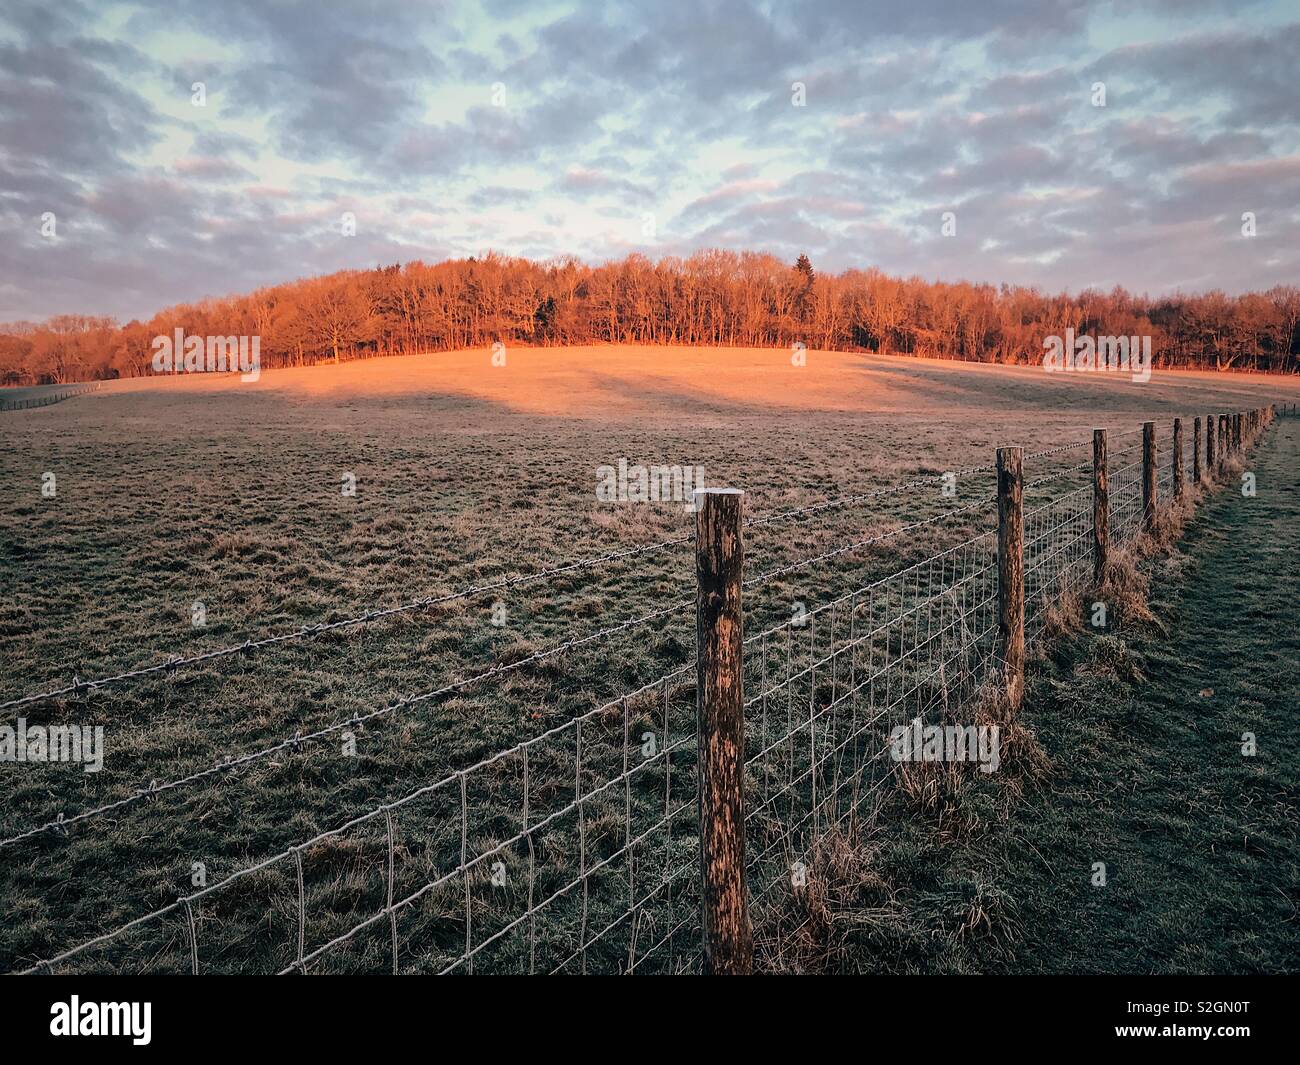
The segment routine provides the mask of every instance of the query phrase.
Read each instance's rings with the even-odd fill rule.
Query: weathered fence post
[[[1216,433],[1214,415],[1209,415],[1206,419],[1205,427],[1206,445],[1206,469],[1207,475],[1213,475],[1215,471],[1215,441]]]
[[[1233,447],[1234,453],[1241,453],[1243,443],[1242,436],[1242,414],[1239,412],[1233,414],[1232,425]]]
[[[1193,449],[1193,484],[1200,484],[1202,477],[1201,425],[1201,419],[1198,415],[1194,418]]]
[[[1093,532],[1094,554],[1094,580],[1100,582],[1107,562],[1109,545],[1109,520],[1107,458],[1107,437],[1105,428],[1093,428]]]
[[[1142,525],[1145,530],[1150,531],[1154,526],[1157,502],[1156,475],[1156,463],[1157,459],[1154,422],[1147,421],[1143,425],[1143,490],[1143,516]]]
[[[697,490],[692,497],[696,506],[698,794],[704,972],[714,974],[750,974],[753,968],[753,943],[745,879],[745,828],[743,802],[744,756],[743,639],[741,594],[743,557],[743,492],[735,489],[715,488]]]
[[[1227,414],[1219,414],[1218,419],[1218,440],[1217,445],[1219,457],[1219,462],[1220,468],[1227,464]]]
[[[1175,499],[1180,499],[1184,493],[1184,479],[1182,459],[1183,454],[1182,439],[1182,418],[1175,418],[1173,422],[1172,449],[1172,476],[1173,492]]]
[[[1024,538],[1023,505],[1023,447],[1005,447],[997,449],[998,547],[998,627],[999,645],[1004,661],[1006,693],[1011,714],[1019,714],[1023,699],[1025,663]]]

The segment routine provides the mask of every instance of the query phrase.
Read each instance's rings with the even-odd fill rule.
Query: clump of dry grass
[[[997,775],[1012,796],[1019,797],[1027,782],[1044,779],[1050,774],[1051,762],[1033,730],[1020,715],[1014,713],[1004,688],[990,686],[975,703],[973,709],[974,723],[979,726],[997,726],[999,730],[1001,763]]]
[[[942,837],[965,837],[974,833],[980,826],[979,818],[972,813],[964,799],[972,785],[968,764],[949,761],[906,761],[899,764],[895,772],[898,788],[911,807],[933,823],[936,832]]]
[[[1007,943],[1016,941],[1020,935],[1016,906],[1011,896],[999,889],[982,881],[975,881],[963,895],[951,907],[950,915],[956,927],[956,938],[960,943],[977,939],[1001,940]]]
[[[1015,899],[995,886],[968,874],[945,880],[917,897],[913,905],[904,900],[913,893],[880,873],[885,860],[878,842],[864,842],[853,829],[836,829],[823,835],[809,860],[805,887],[791,893],[776,918],[761,925],[765,932],[755,944],[762,970],[790,974],[856,972],[868,967],[908,971],[906,955],[920,944],[947,943],[952,949],[978,941],[997,953],[1008,954],[1009,946],[1021,937]]]
[[[948,702],[940,724],[973,724],[978,728],[997,727],[999,764],[995,774],[984,774],[977,762],[937,761],[903,761],[895,768],[898,791],[913,811],[923,816],[941,838],[953,840],[970,838],[987,826],[992,806],[977,800],[982,776],[996,777],[1007,798],[1019,798],[1029,782],[1045,778],[1051,771],[1051,762],[1032,729],[1021,716],[1014,713],[1002,682],[995,680],[985,685],[969,703]]]
[[[756,946],[763,970],[792,974],[844,971],[851,966],[857,953],[851,946],[852,937],[885,933],[902,928],[909,917],[895,890],[879,873],[878,847],[861,839],[857,830],[834,827],[820,837],[807,863],[806,884],[791,895],[776,920],[758,925],[762,931]]]
[[[1146,679],[1127,643],[1112,635],[1101,635],[1093,642],[1089,659],[1077,666],[1075,671],[1095,675],[1111,675],[1127,683],[1135,685],[1144,683]]]
[[[1043,618],[1042,641],[1037,645],[1040,649],[1060,637],[1079,631],[1082,626],[1082,617],[1084,606],[1082,591],[1077,585],[1068,585],[1057,598],[1046,603],[1043,608]],[[1042,655],[1041,649],[1037,654]]]
[[[1179,540],[1186,525],[1193,515],[1201,494],[1189,485],[1184,493],[1172,501],[1158,507],[1149,528],[1136,539],[1134,547],[1140,558],[1148,558],[1166,551]]]
[[[1139,565],[1144,554],[1139,540],[1131,547],[1114,550],[1109,554],[1101,578],[1092,591],[1096,600],[1106,604],[1113,628],[1126,622],[1161,627],[1160,621],[1151,611],[1148,604],[1149,578]]]

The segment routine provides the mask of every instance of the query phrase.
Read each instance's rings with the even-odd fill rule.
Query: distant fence
[[[745,518],[743,492],[707,488],[697,498],[694,534],[333,623],[7,701],[6,709],[102,687],[459,598],[589,568],[644,550],[694,543],[696,597],[404,700],[170,781],[155,782],[120,800],[0,839],[0,850],[81,825],[172,790],[184,790],[250,763],[563,652],[587,640],[692,607],[696,617],[695,660],[553,727],[21,970],[56,973],[74,967],[203,972],[223,922],[240,905],[262,915],[255,933],[260,969],[281,972],[740,972],[777,967],[786,943],[802,929],[800,898],[820,845],[833,831],[857,836],[876,827],[897,774],[888,737],[899,724],[959,722],[990,697],[1015,715],[1023,696],[1027,646],[1044,637],[1048,613],[1064,592],[1090,587],[1112,551],[1126,547],[1155,522],[1166,501],[1177,502],[1251,446],[1279,412],[1270,408],[1175,419],[1163,434],[1153,421],[1028,455],[1019,447],[997,448],[996,463],[771,515]],[[936,515],[757,574],[745,571],[745,538],[759,528],[949,478],[996,476],[996,489]],[[744,596],[785,574],[957,519],[985,527],[937,552],[755,632],[744,632]],[[348,855],[348,913],[322,917],[314,911],[342,851]],[[1060,456],[1067,468],[1035,477],[1035,466]]]
[[[0,392],[0,411],[24,410],[47,406],[84,393],[97,391],[101,386],[98,382],[63,387],[54,392],[21,398],[6,398]]]

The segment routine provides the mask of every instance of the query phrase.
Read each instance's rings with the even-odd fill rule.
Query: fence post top
[[[693,496],[714,495],[744,495],[744,490],[734,488],[712,487],[706,487],[693,490]]]

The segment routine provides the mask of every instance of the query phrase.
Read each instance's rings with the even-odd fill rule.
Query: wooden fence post
[[[1232,414],[1232,425],[1233,449],[1234,453],[1240,453],[1242,449],[1242,416],[1240,412]]]
[[[1205,427],[1206,449],[1206,469],[1207,475],[1213,475],[1215,471],[1215,437],[1216,437],[1214,416],[1210,415],[1206,417]]]
[[[1093,428],[1093,533],[1094,555],[1094,580],[1100,583],[1107,562],[1109,543],[1109,516],[1107,462],[1107,436],[1105,428]]]
[[[1194,420],[1193,449],[1193,484],[1200,484],[1202,477],[1201,425],[1201,419],[1198,415]]]
[[[1182,432],[1182,418],[1175,418],[1173,422],[1172,449],[1172,476],[1173,492],[1175,499],[1180,499],[1183,495],[1185,490],[1184,486]]]
[[[743,492],[735,489],[713,488],[697,490],[692,497],[696,506],[698,795],[704,973],[716,974],[750,974],[753,968],[753,942],[745,880],[743,638],[741,593],[743,558]]]
[[[1004,661],[1006,693],[1011,714],[1019,714],[1023,700],[1025,663],[1024,540],[1023,505],[1023,447],[1005,447],[997,449],[998,547],[998,627],[999,645]]]
[[[1219,458],[1219,464],[1221,468],[1227,463],[1227,415],[1222,413],[1218,415],[1218,427],[1217,425],[1218,439],[1217,446]]]
[[[1154,422],[1147,421],[1143,425],[1143,516],[1142,525],[1145,530],[1150,531],[1154,525],[1157,502],[1156,471],[1157,458]]]

